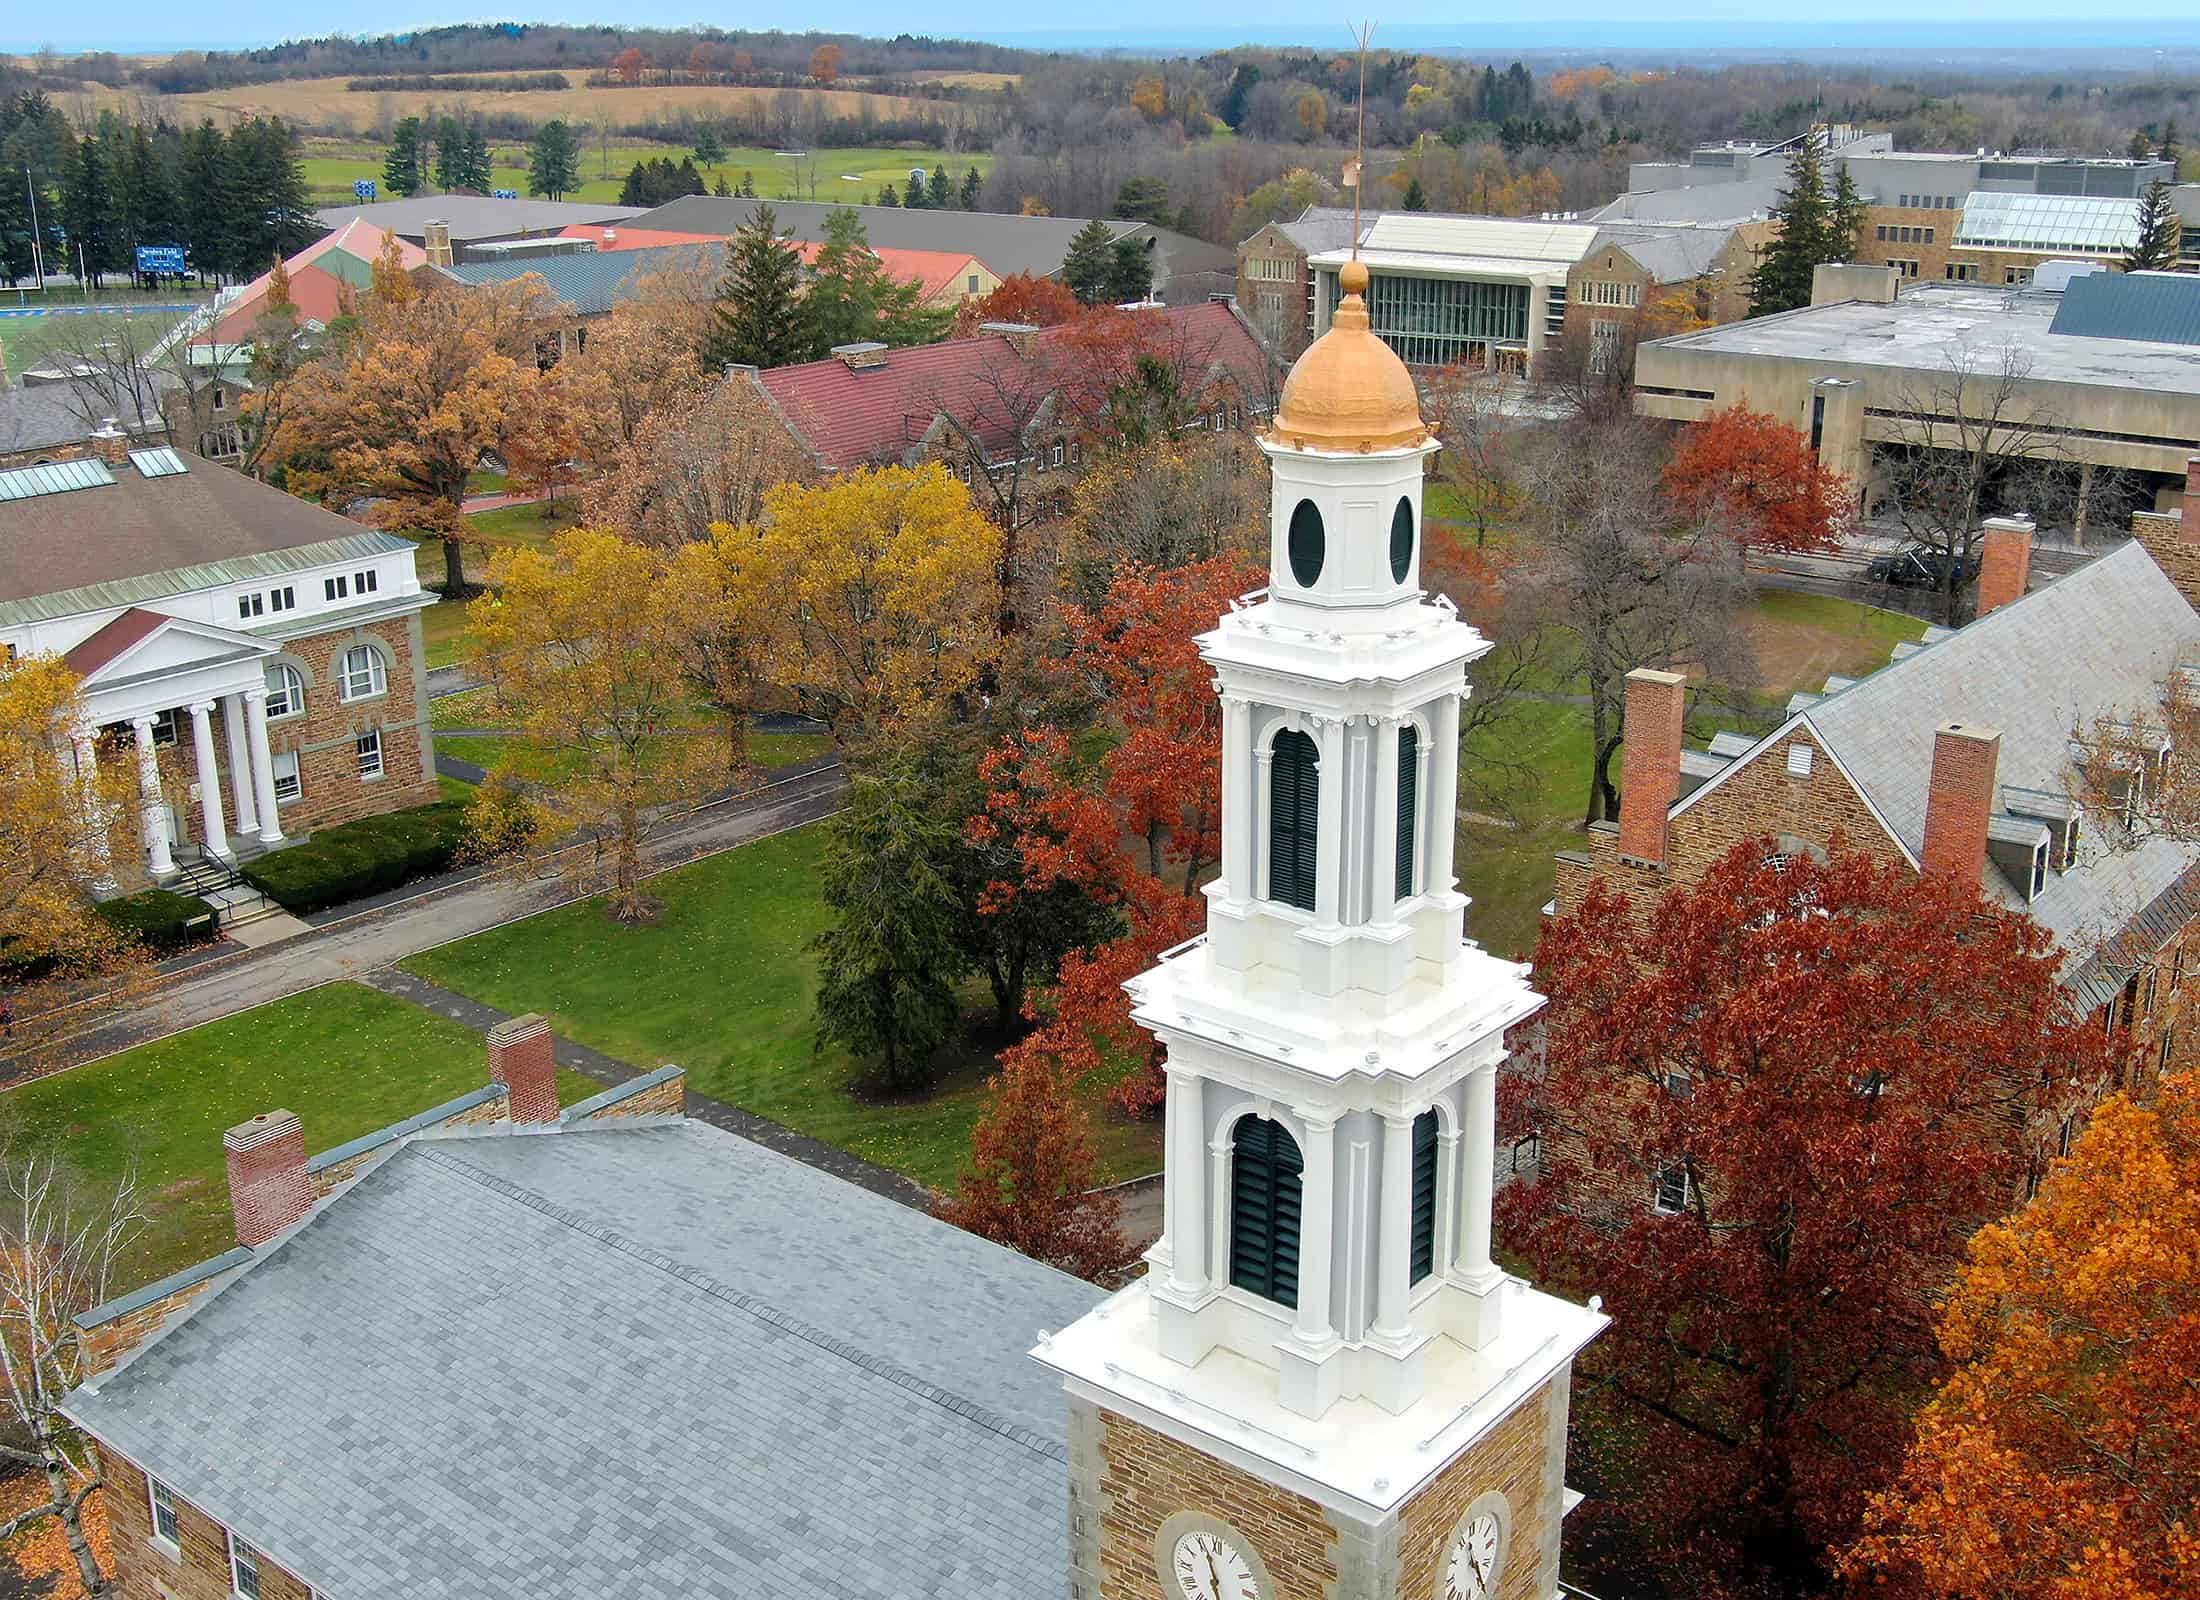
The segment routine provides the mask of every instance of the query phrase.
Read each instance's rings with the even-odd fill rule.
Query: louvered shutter
[[[1270,897],[1308,911],[1313,910],[1318,819],[1318,760],[1312,740],[1301,732],[1285,731],[1276,736],[1271,764],[1270,853]]]
[[[1399,731],[1395,884],[1395,897],[1400,900],[1411,897],[1415,891],[1417,847],[1418,773],[1418,728],[1408,723]]]
[[[1429,1276],[1434,1269],[1437,1192],[1438,1118],[1433,1108],[1416,1117],[1412,1132],[1412,1227],[1410,1251],[1410,1282],[1417,1283]]]
[[[1301,1219],[1301,1154],[1294,1140],[1280,1124],[1255,1116],[1242,1117],[1233,1131],[1230,1279],[1232,1285],[1289,1307],[1296,1307]]]

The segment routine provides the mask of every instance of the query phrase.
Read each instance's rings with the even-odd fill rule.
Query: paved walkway
[[[697,1094],[690,1086],[685,1097],[689,1116],[760,1144],[912,1208],[929,1211],[937,1198],[921,1183],[788,1128],[772,1120]],[[359,981],[379,991],[430,1010],[483,1034],[510,1015],[392,967],[364,974]],[[641,1075],[643,1069],[561,1036],[555,1042],[557,1063],[609,1087]]]
[[[493,872],[469,877],[342,918],[262,950],[246,950],[195,963],[126,1016],[102,1018],[63,1044],[70,1065],[226,1016],[333,981],[362,978],[411,954],[570,902],[576,897],[560,883],[520,883]],[[712,805],[648,841],[643,854],[652,871],[661,871],[821,818],[839,809],[844,780],[837,761],[827,757],[777,780],[760,791]]]

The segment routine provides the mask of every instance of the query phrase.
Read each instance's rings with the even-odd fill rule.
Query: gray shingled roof
[[[553,296],[571,306],[576,315],[597,315],[611,311],[646,275],[696,263],[720,266],[725,258],[725,248],[715,242],[638,248],[626,251],[587,251],[574,254],[464,263],[439,270],[467,284],[514,281],[531,273],[539,277]]]
[[[1350,207],[1309,206],[1297,218],[1276,223],[1277,229],[1308,255],[1349,247],[1353,243],[1355,214]],[[1375,219],[1371,213],[1365,220],[1370,223]]]
[[[68,1403],[81,1424],[334,1600],[588,1600],[721,1595],[760,1600],[906,1596],[1016,1600],[1060,1590],[1066,1531],[1066,1401],[1025,1352],[1040,1329],[1064,1326],[1099,1300],[1092,1287],[707,1125],[683,1123],[413,1142],[377,1167],[113,1375]]]
[[[1719,253],[1734,235],[1734,225],[1664,226],[1620,222],[1602,227],[1590,251],[1614,245],[1629,254],[1657,283],[1681,283],[1700,277],[1710,270]]]
[[[331,206],[316,211],[317,219],[332,232],[354,219],[363,219],[418,243],[428,222],[447,221],[454,243],[528,235],[555,234],[567,226],[618,222],[640,215],[641,208],[598,202],[554,201],[536,198],[498,199],[482,195],[420,195],[366,203]]]
[[[123,396],[120,407],[108,400],[104,390],[77,381],[10,385],[0,378],[0,456],[77,444],[89,437],[100,417],[120,411],[135,410],[135,417],[117,417],[118,425],[136,436],[166,428],[155,401],[137,405],[133,397]]]

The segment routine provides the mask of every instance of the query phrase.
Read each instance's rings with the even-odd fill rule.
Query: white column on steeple
[[[1303,1111],[1296,1113],[1303,1127],[1300,1255],[1294,1334],[1301,1345],[1316,1348],[1328,1346],[1335,1337],[1330,1310],[1331,1240],[1334,1211],[1334,1158],[1336,1121],[1320,1114]]]
[[[1330,929],[1338,925],[1341,882],[1341,849],[1344,837],[1343,814],[1344,720],[1337,717],[1314,718],[1318,752],[1318,798],[1316,924]]]
[[[1412,1222],[1412,1113],[1381,1112],[1383,1130],[1377,1276],[1377,1318],[1372,1333],[1377,1340],[1396,1346],[1411,1337],[1408,1303]]]
[[[1166,1232],[1169,1244],[1172,1286],[1186,1297],[1203,1292],[1207,1286],[1206,1244],[1209,1216],[1200,1185],[1206,1164],[1201,1160],[1204,1141],[1203,1082],[1198,1076],[1177,1068],[1169,1076],[1166,1106],[1168,1120],[1165,1185]]]
[[[1382,927],[1394,922],[1397,901],[1395,865],[1397,842],[1400,718],[1383,716],[1373,719],[1376,743],[1375,782],[1372,817],[1374,824],[1371,869],[1371,922]]]
[[[1253,860],[1250,875],[1254,898],[1265,900],[1270,897],[1270,850],[1257,847],[1264,837],[1271,806],[1273,741],[1263,740],[1254,753],[1253,817],[1246,833],[1245,848],[1252,852]]]
[[[1250,702],[1241,695],[1223,695],[1222,804],[1223,870],[1226,899],[1240,904],[1257,896],[1253,868],[1253,828],[1250,813],[1255,779],[1252,759]]]
[[[1460,695],[1447,693],[1438,702],[1426,816],[1421,825],[1426,831],[1427,893],[1443,894],[1454,888],[1453,865],[1457,815],[1458,758],[1460,731]]]
[[[1493,1062],[1474,1071],[1467,1079],[1460,1208],[1461,1243],[1454,1275],[1479,1297],[1479,1304],[1463,1335],[1471,1347],[1482,1348],[1498,1336],[1498,1291],[1506,1276],[1491,1258],[1491,1218],[1494,1192],[1497,1064]]]

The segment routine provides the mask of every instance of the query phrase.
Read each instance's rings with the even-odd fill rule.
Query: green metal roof
[[[158,600],[193,591],[280,576],[319,566],[416,548],[409,539],[376,530],[363,530],[335,539],[188,567],[152,573],[0,603],[0,626],[60,618]]]
[[[2126,273],[2100,272],[2073,279],[2065,291],[2049,330],[2054,334],[2200,346],[2200,276],[2154,272]]]
[[[115,480],[102,462],[92,457],[39,465],[0,472],[0,501],[18,500],[114,484]]]

